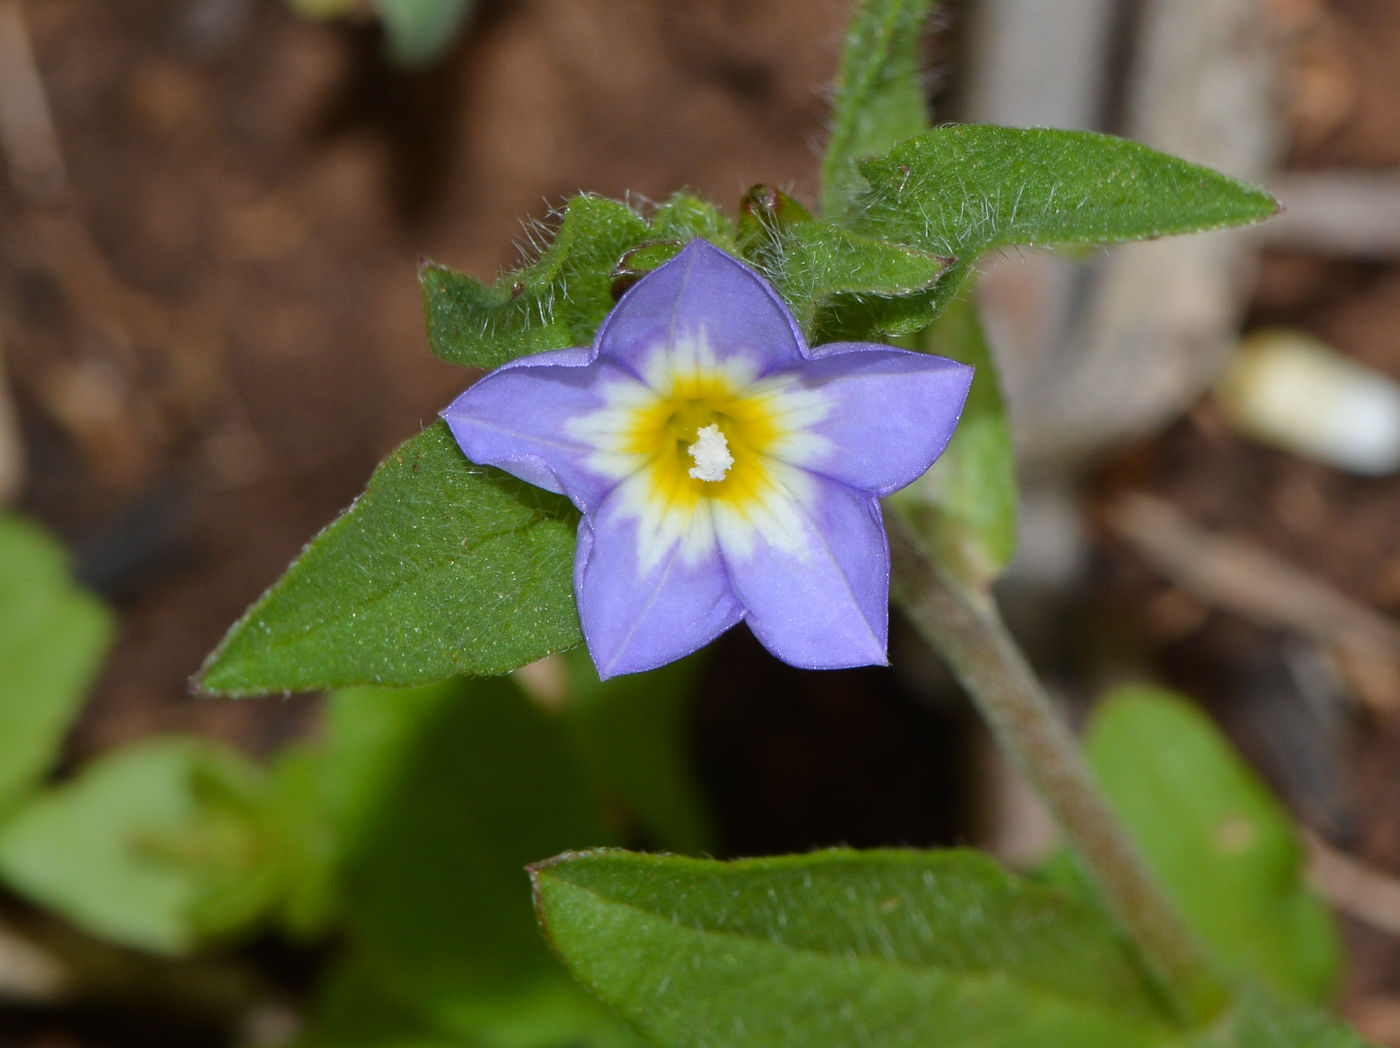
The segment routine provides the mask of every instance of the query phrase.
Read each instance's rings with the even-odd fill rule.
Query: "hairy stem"
[[[1204,1022],[1224,1004],[1225,991],[1213,977],[1204,951],[1137,851],[1081,757],[1077,745],[999,617],[992,602],[949,578],[930,559],[898,512],[886,513],[892,559],[892,593],[921,635],[941,653],[974,700],[997,739],[1042,796],[1115,915],[1174,1008],[1186,1022]]]

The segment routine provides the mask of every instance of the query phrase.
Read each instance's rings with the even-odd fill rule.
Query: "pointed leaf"
[[[35,785],[55,762],[64,739],[80,710],[112,639],[112,620],[103,605],[73,584],[64,548],[36,526],[14,515],[0,515],[0,813]]]
[[[1119,242],[1260,222],[1276,213],[1278,205],[1268,194],[1224,175],[1123,139],[1087,132],[963,125],[931,130],[899,145],[885,156],[861,162],[860,169],[869,186],[857,202],[851,225],[861,232],[957,259],[961,267],[938,285],[939,302],[948,302],[980,253],[1000,246]]]
[[[974,852],[832,852],[730,863],[612,852],[562,856],[533,870],[538,910],[553,945],[582,981],[657,1045],[749,1048],[926,1045],[948,1048],[1019,1045],[1120,1048],[1159,1043],[1169,1034],[1103,915],[1056,892],[1017,881]]]
[[[403,445],[378,468],[362,498],[312,541],[284,577],[246,613],[207,661],[198,682],[205,692],[234,696],[316,689],[362,683],[405,685],[441,679],[458,673],[497,674],[581,642],[571,578],[578,514],[568,501],[494,469],[469,463],[441,421]]]
[[[928,113],[919,71],[919,42],[932,4],[931,0],[859,0],[850,20],[834,86],[833,111],[827,149],[822,166],[822,211],[828,221],[843,222],[853,196],[865,186],[855,161],[887,152],[897,143],[928,128]]]

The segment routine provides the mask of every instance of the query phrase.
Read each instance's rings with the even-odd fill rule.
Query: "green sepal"
[[[694,238],[701,237],[731,253],[737,250],[733,223],[713,206],[690,193],[678,193],[653,211],[648,220],[627,204],[592,195],[575,196],[567,203],[559,227],[536,262],[506,274],[490,285],[448,267],[425,261],[419,271],[430,349],[441,359],[467,367],[493,369],[517,357],[562,348],[590,346],[599,325],[631,282],[670,258]]]
[[[492,369],[522,355],[591,344],[596,329],[614,305],[612,273],[624,254],[651,236],[647,222],[626,204],[596,196],[580,195],[568,201],[559,229],[536,263],[506,274],[490,286],[456,270],[425,262],[419,272],[430,347],[439,358],[467,367]]]
[[[812,218],[804,207],[771,186],[755,186],[743,197],[738,241],[746,259],[768,279],[788,304],[813,345],[835,340],[833,334],[861,341],[890,330],[868,323],[855,330],[838,329],[850,316],[889,318],[916,308],[891,325],[901,330],[916,330],[932,319],[932,313],[918,306],[951,263],[950,259],[862,235]]]

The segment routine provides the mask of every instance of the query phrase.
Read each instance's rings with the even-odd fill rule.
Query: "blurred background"
[[[116,641],[55,774],[157,732],[212,735],[260,758],[319,731],[316,695],[235,701],[191,699],[186,683],[228,627],[364,484],[377,461],[430,420],[472,376],[428,355],[414,267],[424,257],[488,278],[518,260],[527,229],[578,190],[646,202],[688,187],[731,211],[748,185],[765,181],[813,203],[829,84],[849,7],[834,0],[481,0],[425,26],[395,7],[247,0],[0,0],[0,501],[45,525],[70,549],[77,578],[118,613]],[[1385,0],[948,0],[927,34],[928,91],[935,119],[1097,129],[1125,135],[1274,188],[1288,210],[1270,226],[1069,257],[1029,251],[986,260],[978,294],[1008,397],[1023,468],[1021,550],[999,591],[1008,619],[1072,718],[1121,680],[1158,679],[1201,701],[1313,834],[1315,874],[1341,912],[1351,962],[1342,1008],[1375,1041],[1400,1046],[1400,825],[1400,541],[1400,5]],[[810,674],[775,663],[741,628],[718,642],[703,665],[684,732],[723,855],[757,855],[828,846],[979,844],[1022,866],[1054,846],[1047,818],[996,755],[942,664],[896,621],[892,669]],[[158,1004],[117,1010],[50,1001],[10,980],[0,936],[0,1045],[286,1043],[278,1012],[253,1033],[172,1022]],[[297,1002],[315,980],[324,951],[260,942],[237,955]],[[0,928],[30,905],[4,895]]]

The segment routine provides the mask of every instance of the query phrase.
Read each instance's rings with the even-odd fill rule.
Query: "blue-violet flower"
[[[833,343],[810,350],[792,314],[768,282],[743,263],[699,239],[629,289],[600,327],[593,346],[520,357],[480,379],[442,413],[467,457],[568,497],[581,511],[573,581],[586,643],[601,677],[652,669],[698,649],[742,620],[777,657],[802,668],[838,668],[887,662],[889,553],[878,499],[917,479],[941,453],[953,432],[971,381],[972,368],[948,359],[877,344]]]

